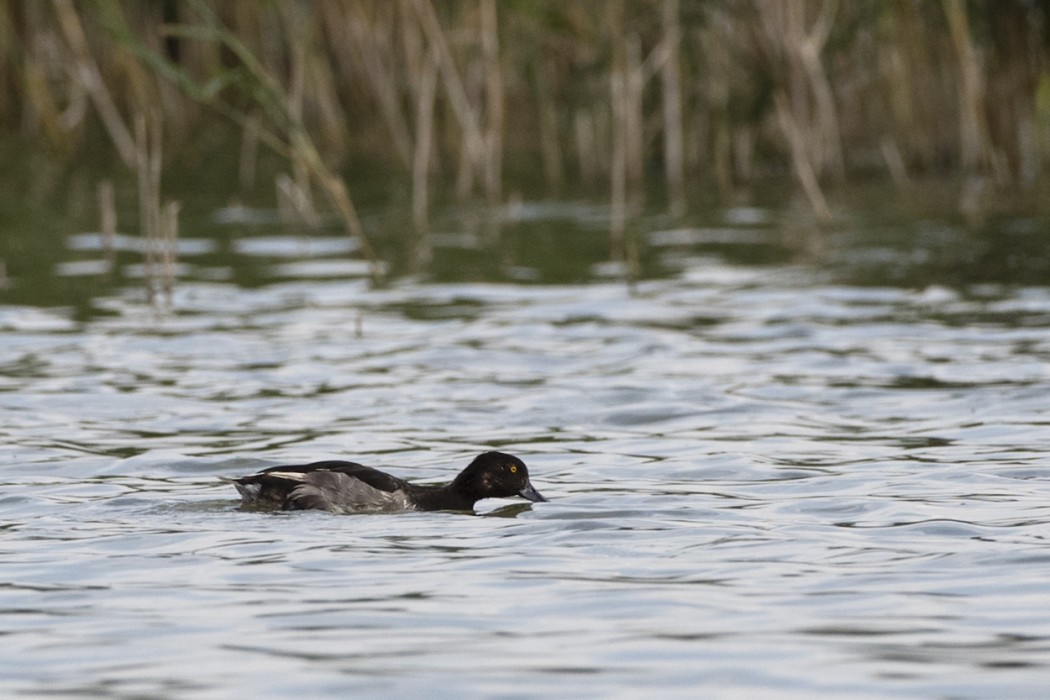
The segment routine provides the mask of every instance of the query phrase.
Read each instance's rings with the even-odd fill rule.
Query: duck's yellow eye
[[[515,465],[510,465],[509,469],[511,473],[516,473],[517,471],[517,466]]]

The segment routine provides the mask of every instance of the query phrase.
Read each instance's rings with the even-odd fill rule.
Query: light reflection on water
[[[178,285],[171,315],[157,315],[130,292],[95,302],[105,313],[76,322],[61,311],[0,307],[0,481],[0,613],[6,640],[0,691],[13,695],[40,693],[180,697],[385,695],[629,697],[644,693],[724,697],[1035,697],[1050,684],[1050,617],[1046,603],[1050,509],[1047,488],[1050,291],[1041,287],[851,287],[797,266],[733,267],[713,256],[681,257],[679,275],[641,282],[633,296],[619,283],[535,286],[401,283],[381,290],[284,266],[280,281],[250,290],[201,281]],[[478,517],[440,513],[356,516],[239,512],[234,491],[216,478],[279,463],[351,456],[421,481],[446,479],[488,446],[520,454],[550,504],[481,503]]]

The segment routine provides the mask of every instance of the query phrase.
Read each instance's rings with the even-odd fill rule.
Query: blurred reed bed
[[[1050,4],[1044,0],[722,0],[528,0],[339,0],[271,3],[107,0],[0,0],[0,126],[75,164],[77,151],[102,127],[114,151],[140,182],[142,231],[164,242],[178,206],[161,204],[161,151],[194,149],[197,135],[218,119],[231,120],[241,131],[239,181],[245,194],[265,185],[256,178],[257,148],[266,146],[284,158],[288,168],[272,185],[284,217],[318,226],[318,194],[382,275],[346,184],[362,176],[350,166],[367,162],[404,177],[416,229],[426,231],[434,191],[482,201],[494,217],[513,194],[532,188],[539,172],[548,194],[609,200],[612,256],[630,262],[630,218],[647,202],[680,217],[714,194],[730,202],[765,182],[792,179],[819,220],[834,217],[827,193],[849,180],[884,176],[905,191],[917,177],[952,178],[966,206],[974,206],[974,193],[1037,188],[1050,164]]]

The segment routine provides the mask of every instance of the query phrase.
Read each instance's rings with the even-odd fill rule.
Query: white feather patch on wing
[[[266,475],[292,481],[303,482],[307,481],[308,473],[298,472],[292,472],[272,471],[270,472],[266,472]]]

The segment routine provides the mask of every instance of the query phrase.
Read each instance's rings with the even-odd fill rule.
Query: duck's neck
[[[411,499],[416,505],[419,510],[463,510],[468,511],[472,510],[477,500],[463,495],[459,490],[453,489],[454,484],[451,483],[441,487],[419,487],[415,492],[410,494]]]

